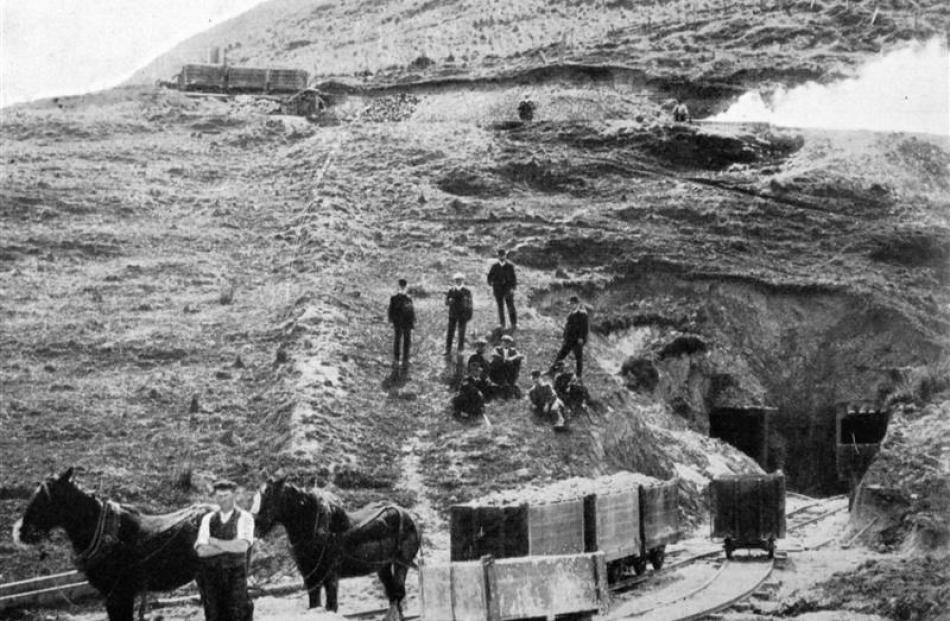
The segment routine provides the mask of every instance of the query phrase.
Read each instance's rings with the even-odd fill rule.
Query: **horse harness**
[[[333,546],[339,548],[337,557],[324,573],[322,583],[326,576],[334,572],[344,557],[351,560],[366,562],[365,560],[343,553],[341,544],[338,539],[346,533],[337,534],[331,532],[325,535],[318,532],[320,523],[319,519],[314,520],[314,531],[310,539],[293,541],[290,543],[295,546],[300,544],[314,541],[321,537],[326,536],[331,540],[321,547],[321,553],[312,570],[304,576],[305,582],[315,574],[320,567],[329,547]],[[399,518],[399,525],[396,540],[397,548],[402,535],[403,527],[403,514],[399,507],[392,505],[383,505],[372,515],[364,519],[356,525],[349,528],[346,532],[349,532],[363,528],[377,520],[390,510],[395,510]],[[380,565],[392,564],[403,565],[407,567],[413,567],[413,563],[407,564],[399,560],[397,551],[392,560],[385,562]]]
[[[120,508],[118,504],[110,500],[102,502],[96,527],[92,540],[87,548],[75,556],[74,561],[77,567],[85,573],[97,564],[119,544]]]

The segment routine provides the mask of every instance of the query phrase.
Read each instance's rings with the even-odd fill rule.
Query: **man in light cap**
[[[506,396],[520,398],[520,391],[517,387],[517,383],[524,357],[514,346],[514,339],[509,335],[503,335],[499,346],[494,349],[490,369],[490,380],[500,387],[500,391]]]
[[[253,604],[247,592],[247,571],[251,547],[254,541],[254,521],[252,515],[236,506],[234,497],[237,486],[233,481],[221,479],[213,483],[215,500],[220,509],[205,515],[202,519],[194,547],[199,557],[199,569],[196,579],[205,613],[205,621],[250,621],[253,616]]]
[[[555,363],[563,361],[569,352],[574,354],[576,366],[576,374],[579,379],[582,375],[583,369],[583,348],[589,336],[589,320],[587,310],[575,294],[568,299],[572,306],[572,310],[568,315],[563,333],[563,343],[555,358]],[[553,365],[549,372],[554,370]]]
[[[458,334],[458,352],[464,351],[466,326],[473,314],[473,301],[471,291],[463,285],[464,275],[456,272],[453,276],[454,284],[447,291],[445,297],[445,304],[448,308],[448,324],[444,355],[449,356],[452,351],[453,339],[457,328]]]

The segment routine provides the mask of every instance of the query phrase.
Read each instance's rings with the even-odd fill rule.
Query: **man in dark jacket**
[[[510,325],[513,330],[517,328],[517,316],[514,304],[514,291],[517,284],[514,266],[507,259],[507,251],[502,249],[498,251],[498,260],[490,268],[487,278],[488,284],[492,287],[497,306],[500,327],[504,329],[506,325],[504,307],[507,306]]]
[[[415,317],[412,300],[407,292],[407,280],[399,279],[398,284],[399,288],[396,294],[391,297],[388,312],[388,318],[394,328],[394,364],[398,365],[400,361],[400,355],[402,355],[402,364],[408,366],[409,362],[411,345],[411,334],[414,327]]]
[[[478,388],[475,378],[469,376],[464,379],[459,387],[458,392],[452,399],[452,407],[455,415],[480,416],[484,413],[484,407],[485,401],[484,396]]]
[[[573,353],[576,361],[576,376],[581,378],[583,369],[583,348],[587,341],[589,334],[589,320],[587,311],[577,296],[571,296],[570,303],[574,306],[568,316],[563,334],[563,341],[562,346],[555,358],[555,363],[563,361],[569,353]]]
[[[491,400],[499,394],[498,386],[493,383],[489,378],[491,362],[485,355],[485,350],[487,343],[485,339],[479,338],[475,343],[475,352],[469,356],[466,365],[466,372],[467,376],[472,378],[486,401]]]
[[[473,304],[471,291],[463,285],[464,277],[461,273],[456,273],[453,278],[455,284],[449,288],[445,296],[445,304],[448,308],[448,325],[446,337],[445,356],[451,355],[453,340],[456,328],[458,332],[458,352],[464,352],[466,326],[473,313]]]
[[[514,339],[509,335],[503,335],[501,339],[501,344],[493,350],[489,373],[489,379],[499,386],[499,394],[504,398],[520,398],[521,394],[517,384],[524,357],[514,346]]]

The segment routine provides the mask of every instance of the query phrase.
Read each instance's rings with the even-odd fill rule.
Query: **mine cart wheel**
[[[632,559],[632,565],[635,572],[638,576],[643,574],[646,570],[647,564],[647,558],[643,556],[638,556]]]
[[[609,585],[618,582],[622,578],[624,567],[621,561],[608,563],[607,568],[607,577]]]
[[[665,545],[651,549],[649,553],[649,560],[655,570],[659,571],[662,567],[665,559]]]
[[[732,560],[734,550],[736,549],[733,541],[731,537],[727,537],[724,541],[724,548],[726,557],[728,560]]]
[[[774,537],[770,537],[766,543],[765,547],[768,553],[768,559],[774,559],[776,547],[775,541]]]

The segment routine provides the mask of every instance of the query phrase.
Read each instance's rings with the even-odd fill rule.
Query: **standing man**
[[[247,593],[247,570],[254,533],[254,521],[252,515],[236,506],[234,495],[237,486],[233,481],[219,480],[213,484],[215,500],[219,506],[219,510],[206,514],[202,519],[194,547],[199,557],[199,568],[196,580],[201,596],[206,621],[250,621],[253,617],[253,604]]]
[[[454,284],[447,292],[445,298],[445,304],[448,308],[448,326],[446,338],[445,355],[447,356],[451,354],[453,339],[456,329],[458,330],[458,352],[464,352],[466,324],[472,318],[473,310],[473,303],[471,291],[463,285],[464,277],[460,272],[453,275]]]
[[[685,103],[677,100],[676,104],[673,110],[673,114],[674,122],[681,123],[687,123],[691,122],[691,115]]]
[[[399,278],[398,283],[399,290],[390,298],[388,317],[394,328],[394,343],[393,347],[394,359],[394,366],[398,366],[400,362],[400,356],[402,353],[402,364],[408,366],[409,362],[411,345],[411,334],[414,327],[415,317],[412,300],[407,292],[407,281]]]
[[[503,330],[506,326],[504,306],[507,306],[511,329],[515,330],[517,326],[517,317],[514,302],[514,291],[517,284],[514,266],[507,259],[508,252],[501,248],[498,252],[498,259],[491,267],[488,273],[487,282],[492,287],[497,306],[500,326]]]
[[[589,337],[589,320],[587,310],[581,303],[577,295],[571,296],[569,300],[573,307],[567,318],[563,334],[563,343],[555,359],[555,363],[563,361],[568,354],[573,352],[576,364],[576,374],[579,379],[582,375],[583,367],[583,348]],[[555,367],[552,365],[552,372]]]

